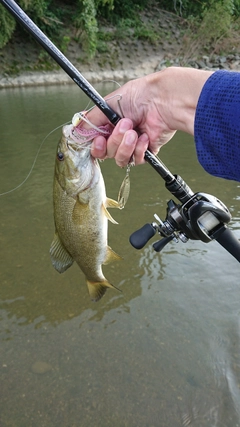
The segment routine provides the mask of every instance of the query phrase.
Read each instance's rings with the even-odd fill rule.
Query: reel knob
[[[156,230],[152,224],[146,223],[148,224],[146,224],[138,230],[131,234],[129,240],[132,246],[136,249],[142,249],[149,240],[155,235],[156,231]]]

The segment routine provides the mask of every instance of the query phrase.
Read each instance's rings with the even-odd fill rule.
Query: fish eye
[[[57,155],[57,157],[59,161],[63,161],[64,159],[64,154],[62,152],[58,152]]]

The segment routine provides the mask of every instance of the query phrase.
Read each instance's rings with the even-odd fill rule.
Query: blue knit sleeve
[[[201,164],[206,171],[211,174],[222,178],[240,181],[240,73],[222,70],[220,70],[211,75],[205,84],[200,95],[196,111],[194,129],[194,134],[198,159]]]

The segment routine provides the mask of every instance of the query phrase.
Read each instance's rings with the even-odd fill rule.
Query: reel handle
[[[130,242],[132,246],[136,249],[142,249],[150,239],[154,236],[156,232],[156,228],[151,224],[148,223],[133,233],[131,235],[129,239]]]
[[[169,235],[171,236],[165,237],[156,242],[152,245],[155,251],[157,252],[161,252],[161,251],[170,241],[174,239],[175,236],[173,235]]]

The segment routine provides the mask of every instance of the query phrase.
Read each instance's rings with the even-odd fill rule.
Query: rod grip
[[[234,257],[240,262],[240,242],[233,233],[230,229],[225,226],[223,226],[220,231],[215,238],[218,243],[223,247]]]

